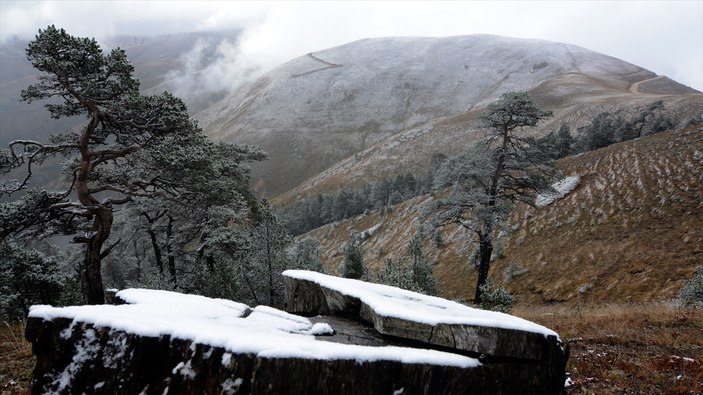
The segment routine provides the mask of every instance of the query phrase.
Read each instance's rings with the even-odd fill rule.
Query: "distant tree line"
[[[432,156],[429,167],[424,176],[416,176],[411,173],[400,174],[394,178],[385,178],[380,181],[364,185],[359,188],[343,188],[334,193],[320,194],[311,198],[302,199],[278,211],[278,215],[288,231],[293,235],[299,235],[326,224],[357,216],[367,211],[386,208],[431,191],[434,175],[446,158],[444,154],[439,153]]]
[[[651,103],[641,109],[636,115],[628,117],[623,115],[622,111],[611,112],[605,111],[598,114],[589,124],[579,128],[574,138],[568,125],[562,124],[557,133],[550,133],[539,140],[544,145],[552,159],[558,159],[575,154],[594,150],[608,146],[612,144],[663,132],[674,128],[679,124],[679,120],[673,118],[665,113],[665,104],[660,100]],[[696,122],[693,118],[689,123]]]

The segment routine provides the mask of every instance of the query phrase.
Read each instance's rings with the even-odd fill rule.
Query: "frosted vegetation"
[[[699,308],[703,308],[703,267],[699,267],[692,278],[685,282],[678,295],[678,299],[680,303],[686,306],[694,306]]]

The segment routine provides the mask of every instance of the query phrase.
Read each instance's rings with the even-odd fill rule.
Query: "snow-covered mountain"
[[[255,174],[263,183],[263,188],[270,196],[282,193],[338,163],[343,158],[347,167],[365,150],[373,150],[373,162],[398,156],[400,152],[381,155],[377,144],[405,147],[405,151],[436,151],[446,145],[457,147],[456,141],[447,141],[437,135],[448,122],[466,131],[471,116],[505,92],[512,90],[531,90],[540,104],[561,114],[560,109],[577,104],[581,107],[604,103],[629,105],[633,101],[645,102],[660,94],[679,97],[696,91],[635,65],[576,46],[553,42],[482,35],[439,38],[389,38],[367,39],[309,54],[292,60],[264,75],[198,115],[207,133],[218,139],[262,145],[272,159],[256,167]],[[391,171],[387,165],[356,171],[357,175],[373,176]],[[424,162],[432,152],[410,156],[410,162]],[[424,142],[406,136],[424,135]]]

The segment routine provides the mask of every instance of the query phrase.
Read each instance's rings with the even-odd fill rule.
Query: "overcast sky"
[[[0,41],[5,42],[14,36],[30,40],[39,29],[51,24],[64,28],[72,35],[94,37],[101,41],[115,34],[148,35],[180,32],[239,28],[245,30],[237,47],[237,55],[268,69],[305,53],[343,44],[360,38],[394,36],[445,36],[483,33],[525,38],[535,38],[574,44],[630,62],[703,91],[703,0],[681,1],[556,1],[534,2],[527,1],[409,2],[404,1],[324,2],[270,2],[104,1],[0,1]]]

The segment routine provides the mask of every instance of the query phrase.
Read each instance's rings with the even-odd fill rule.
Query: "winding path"
[[[311,53],[306,54],[312,59],[325,65],[326,66],[318,69],[315,69],[304,73],[296,74],[292,75],[293,78],[299,77],[311,74],[320,71],[332,68],[342,67],[342,65],[338,64],[331,63],[317,57],[311,52]]]
[[[628,91],[631,93],[636,93],[634,94],[640,93],[644,93],[639,91],[639,86],[643,83],[644,83],[660,79],[664,77],[665,76],[656,76],[651,78],[650,78],[633,83],[628,87]]]

